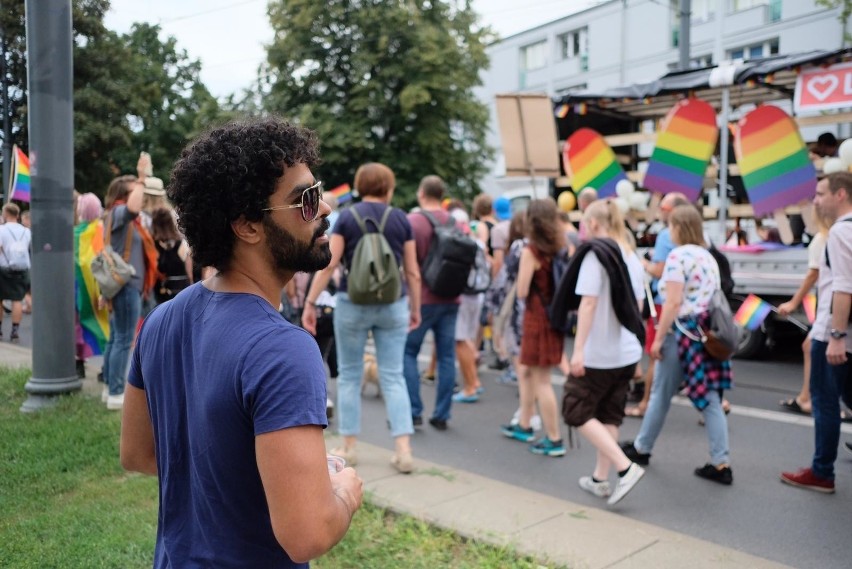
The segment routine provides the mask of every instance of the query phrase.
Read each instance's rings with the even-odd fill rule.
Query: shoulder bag
[[[118,293],[129,281],[131,277],[135,275],[135,270],[129,261],[132,243],[133,223],[129,223],[126,232],[124,255],[118,255],[112,248],[110,243],[112,231],[112,210],[106,215],[104,233],[104,249],[96,255],[91,264],[93,276],[99,286],[101,295],[109,300],[115,297]]]

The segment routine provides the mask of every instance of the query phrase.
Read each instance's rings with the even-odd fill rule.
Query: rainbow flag
[[[330,190],[329,189],[329,193],[336,197],[338,205],[345,203],[351,200],[352,198],[351,188],[349,184],[343,184]]]
[[[564,104],[559,107],[558,108],[555,114],[555,116],[561,119],[565,118],[568,115],[569,111],[569,106],[566,104]]]
[[[807,318],[809,323],[812,324],[814,323],[816,316],[816,308],[817,300],[816,296],[812,291],[806,295],[802,301],[802,306]]]
[[[9,200],[15,200],[30,203],[30,164],[29,159],[25,153],[15,145],[13,151],[14,164],[13,169],[13,174],[10,180],[10,185]]]
[[[749,294],[734,316],[734,320],[736,324],[749,330],[756,330],[766,318],[772,309],[772,305],[753,294]]]
[[[99,289],[91,270],[91,263],[97,253],[103,250],[103,222],[99,219],[89,222],[83,222],[74,227],[74,247],[76,298],[76,308],[78,312],[84,340],[96,356],[102,353],[109,336],[109,319],[107,310],[98,308]]]

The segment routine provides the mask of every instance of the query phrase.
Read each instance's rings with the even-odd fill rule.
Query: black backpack
[[[730,297],[734,290],[735,282],[732,277],[732,273],[729,261],[724,253],[722,252],[711,243],[708,250],[716,261],[719,269],[720,275],[721,289],[726,298]]]
[[[419,212],[431,223],[433,230],[433,234],[429,249],[421,267],[421,273],[423,280],[432,292],[439,297],[453,298],[459,295],[466,289],[471,271],[475,264],[477,252],[479,248],[474,239],[464,234],[457,226],[454,219],[450,217],[445,224],[440,224],[433,215],[425,210]]]

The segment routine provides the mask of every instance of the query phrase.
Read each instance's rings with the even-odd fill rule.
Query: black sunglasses
[[[312,222],[318,217],[319,213],[323,182],[318,181],[303,191],[300,202],[290,205],[265,208],[261,211],[272,211],[285,209],[300,208],[303,219],[307,222]]]

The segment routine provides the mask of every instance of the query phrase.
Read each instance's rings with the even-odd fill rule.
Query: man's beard
[[[331,253],[328,243],[317,246],[316,242],[329,228],[328,220],[324,219],[309,243],[301,242],[273,222],[269,216],[264,216],[262,221],[267,239],[267,245],[277,270],[289,272],[314,272],[326,268],[331,260]]]

